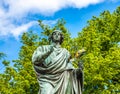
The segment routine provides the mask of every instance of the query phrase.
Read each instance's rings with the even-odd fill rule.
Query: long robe
[[[82,94],[81,84],[80,79],[83,78],[79,76],[82,76],[78,74],[80,74],[80,70],[74,68],[71,62],[69,62],[70,55],[68,51],[64,48],[58,47],[60,48],[53,48],[54,50],[52,52],[50,51],[51,47],[51,45],[44,45],[46,46],[41,46],[37,48],[33,55],[32,60],[36,74],[37,74],[38,80],[40,87],[39,93],[37,94]]]

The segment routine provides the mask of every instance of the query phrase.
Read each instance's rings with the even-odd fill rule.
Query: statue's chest
[[[63,62],[64,64],[66,60],[66,56],[65,53],[57,51],[54,51],[46,58],[44,63],[48,66],[50,66],[54,64],[57,64],[58,62],[58,64]]]

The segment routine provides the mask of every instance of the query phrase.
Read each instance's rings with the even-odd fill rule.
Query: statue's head
[[[50,41],[55,42],[59,42],[61,45],[64,39],[64,37],[61,31],[59,30],[54,30],[49,37],[49,41],[52,42]]]

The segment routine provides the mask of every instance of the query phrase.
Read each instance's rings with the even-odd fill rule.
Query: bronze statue
[[[64,39],[63,34],[58,30],[54,30],[56,31],[53,31],[49,38],[49,40],[51,44],[49,45],[39,46],[35,51],[33,55],[32,60],[36,74],[37,74],[38,80],[40,86],[39,93],[37,94],[82,94],[83,82],[83,80],[81,80],[83,77],[83,73],[81,68],[75,69],[73,65],[72,64],[72,60],[70,60],[70,55],[69,51],[64,48],[61,48],[61,45]]]

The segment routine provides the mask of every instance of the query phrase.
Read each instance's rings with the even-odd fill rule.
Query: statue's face
[[[61,38],[61,33],[58,31],[54,32],[53,31],[52,37],[54,42],[60,42]]]

